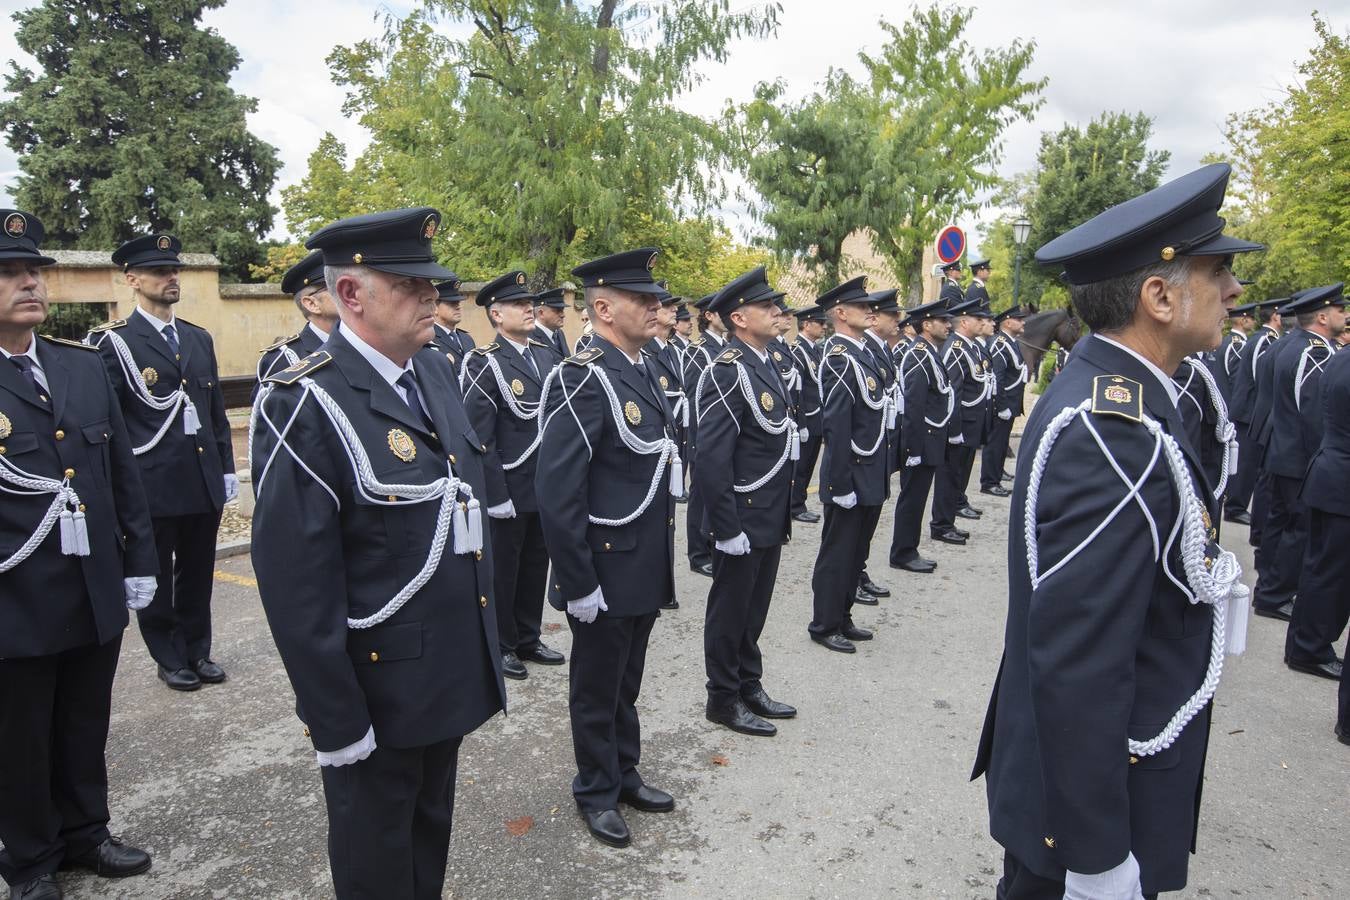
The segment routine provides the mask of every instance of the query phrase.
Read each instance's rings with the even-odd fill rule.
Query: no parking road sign
[[[939,231],[934,244],[936,256],[941,263],[946,264],[960,260],[966,249],[966,238],[963,230],[954,224],[946,226]]]

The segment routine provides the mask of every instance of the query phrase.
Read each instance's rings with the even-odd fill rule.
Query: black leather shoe
[[[961,518],[969,519],[973,520],[982,518],[983,511],[970,506],[965,506],[956,511],[956,515]]]
[[[118,837],[109,837],[95,847],[78,855],[65,857],[61,865],[61,869],[86,869],[103,878],[119,878],[137,875],[147,871],[151,866],[151,856],[143,850],[124,844]]]
[[[193,663],[193,669],[202,683],[211,684],[218,684],[227,681],[227,675],[223,668],[208,658],[204,658]]]
[[[872,595],[878,597],[889,597],[891,593],[888,589],[872,581],[869,576],[864,573],[860,578],[859,587],[863,590]]]
[[[565,661],[565,655],[541,643],[531,649],[517,652],[517,658],[523,661],[528,661],[543,665],[555,666],[562,665]]]
[[[1250,526],[1251,522],[1251,515],[1249,511],[1245,510],[1240,510],[1233,513],[1225,513],[1224,517],[1224,521],[1243,525]]]
[[[663,603],[658,608],[666,610],[675,610],[680,608],[680,604],[673,596]]]
[[[741,699],[738,697],[729,702],[717,705],[710,698],[706,707],[706,718],[710,721],[724,726],[736,732],[752,736],[770,737],[776,735],[777,727],[753,713]]]
[[[1292,617],[1293,605],[1293,600],[1283,602],[1274,608],[1254,605],[1253,610],[1257,616],[1279,619],[1285,621],[1290,621]]]
[[[937,565],[935,561],[920,557],[916,557],[901,563],[891,563],[891,567],[914,573],[925,574],[931,573],[936,570]]]
[[[168,687],[174,690],[186,692],[198,690],[202,685],[202,680],[191,668],[185,668],[170,670],[158,667],[158,676]]]
[[[10,890],[10,900],[61,900],[64,896],[53,874],[46,874],[22,883],[13,885]]]
[[[1343,664],[1337,660],[1333,660],[1326,662],[1318,662],[1308,661],[1286,656],[1285,663],[1292,670],[1320,677],[1338,681],[1342,678]]]
[[[695,573],[709,577],[712,577],[713,573],[712,562],[707,562],[699,564],[691,563],[690,568]]]
[[[810,524],[814,524],[821,521],[821,516],[817,513],[808,510],[804,510],[793,514],[791,518],[795,521]]]
[[[981,487],[980,492],[986,494],[998,497],[1006,497],[1011,495],[1011,491],[999,485],[995,485],[990,487]]]
[[[1001,480],[1008,481],[1015,481],[1015,476],[1009,473],[1005,470],[1001,475]]]
[[[820,636],[811,633],[811,639],[817,643],[822,645],[831,650],[843,653],[856,653],[856,647],[849,641],[840,634],[836,633],[831,635]]]
[[[797,709],[787,704],[774,700],[768,696],[761,686],[742,693],[742,699],[749,710],[762,718],[775,719],[786,719],[796,717]]]
[[[645,812],[659,813],[672,811],[675,807],[675,800],[670,794],[644,784],[634,791],[620,790],[619,801],[640,811]]]
[[[610,846],[621,848],[627,847],[631,842],[631,833],[624,819],[616,808],[594,812],[580,812],[590,833],[599,841]]]
[[[855,625],[847,625],[840,628],[840,634],[846,639],[850,641],[867,641],[873,639],[873,632]]]
[[[954,526],[948,529],[948,532],[965,539],[969,539],[971,533],[959,527]]]
[[[501,658],[502,668],[502,673],[505,678],[516,680],[526,680],[528,677],[528,672],[522,661],[513,653],[504,653]]]
[[[879,605],[879,599],[860,588],[855,591],[854,603],[870,606],[875,606]]]
[[[963,537],[954,530],[947,530],[940,532],[934,532],[930,535],[932,539],[937,541],[955,545],[965,545],[967,542],[967,538]]]

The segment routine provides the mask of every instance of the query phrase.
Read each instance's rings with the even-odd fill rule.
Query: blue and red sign
[[[947,225],[939,231],[934,245],[936,256],[941,263],[946,264],[960,260],[966,249],[966,237],[962,229],[955,225]]]

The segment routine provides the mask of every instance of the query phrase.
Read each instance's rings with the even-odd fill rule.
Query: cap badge
[[[425,240],[429,241],[434,238],[438,228],[439,220],[438,216],[434,214],[429,214],[424,221],[422,227],[422,235]]]
[[[630,424],[635,426],[641,423],[642,417],[640,410],[636,403],[632,401],[628,401],[624,407],[625,417]]]
[[[524,395],[524,386],[521,380],[517,379],[513,379],[510,384],[510,387],[513,394],[518,397]]]
[[[1131,390],[1127,387],[1113,384],[1105,388],[1103,395],[1107,400],[1124,405],[1132,403],[1133,399]]]
[[[19,213],[14,213],[6,218],[4,225],[5,232],[12,237],[22,237],[27,232],[27,222],[25,217]]]
[[[12,434],[12,425],[10,420],[4,413],[0,413],[0,440],[7,438]]]
[[[156,245],[160,251],[167,251],[172,247],[171,239],[165,235],[161,235],[157,238]]]
[[[416,447],[411,437],[401,429],[396,428],[388,430],[387,439],[389,448],[395,457],[404,462],[412,462],[416,456]]]
[[[657,253],[653,253],[649,258],[647,262],[647,268],[650,270],[654,269],[655,262],[657,257]]]
[[[141,377],[147,387],[152,387],[158,382],[159,378],[157,370],[152,367],[146,367],[141,372]]]
[[[526,276],[522,273],[518,273],[516,277],[516,283],[519,285],[524,285],[526,282]]]
[[[762,407],[766,412],[772,411],[774,407],[774,401],[772,396],[766,391],[761,393],[759,400]]]

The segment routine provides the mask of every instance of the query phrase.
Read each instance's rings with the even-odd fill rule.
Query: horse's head
[[[1072,347],[1082,335],[1082,325],[1071,303],[1065,309],[1066,318],[1053,330],[1052,338],[1066,350]]]

